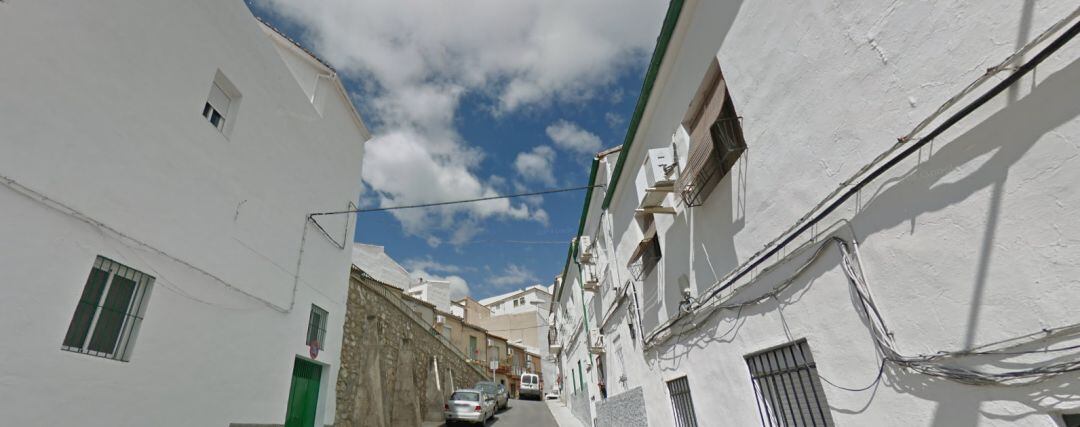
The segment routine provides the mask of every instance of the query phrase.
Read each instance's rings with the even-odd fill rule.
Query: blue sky
[[[248,2],[253,12],[334,65],[375,137],[368,143],[363,169],[365,188],[359,202],[366,207],[424,203],[586,185],[589,163],[595,152],[621,143],[667,3],[662,1],[599,0],[580,2],[556,0],[484,1],[413,0],[396,2],[376,0],[254,0]],[[457,290],[479,299],[537,283],[549,285],[564,263],[568,243],[576,231],[584,193],[578,192],[423,210],[367,213],[358,216],[355,241],[381,246],[416,276],[451,280]]]

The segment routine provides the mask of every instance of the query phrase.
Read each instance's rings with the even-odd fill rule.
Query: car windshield
[[[538,381],[536,376],[526,376],[524,377],[523,378],[523,382],[527,384],[534,384]]]
[[[477,383],[474,388],[479,389],[485,392],[494,394],[498,389],[497,384],[486,382],[488,383]]]
[[[450,400],[459,401],[468,401],[479,402],[479,393],[475,392],[454,392],[452,395]]]

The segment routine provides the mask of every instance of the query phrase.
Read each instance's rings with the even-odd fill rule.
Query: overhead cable
[[[447,201],[421,204],[398,206],[372,208],[352,209],[340,211],[322,212],[309,214],[309,217],[331,215],[387,211],[418,208],[430,207],[479,202],[493,200],[525,197],[585,190],[597,187],[604,187],[604,185],[589,185],[585,186],[555,189],[524,193],[483,197],[479,198]]]

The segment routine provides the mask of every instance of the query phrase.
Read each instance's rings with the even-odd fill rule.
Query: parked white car
[[[519,398],[523,399],[530,398],[540,400],[544,397],[541,389],[539,376],[535,374],[522,374],[520,379]]]

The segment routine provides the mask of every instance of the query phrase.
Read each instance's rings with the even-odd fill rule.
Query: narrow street
[[[439,427],[457,425],[546,427],[849,426],[1080,426],[1080,54],[1080,0],[792,1],[708,0],[515,0],[495,1],[265,0],[113,1],[0,0],[0,272],[0,325],[0,426]]]
[[[518,426],[541,427],[555,427],[559,426],[547,405],[544,401],[522,400],[511,400],[508,408],[499,412],[484,425],[491,426]],[[446,426],[449,424],[442,424],[439,426]]]

